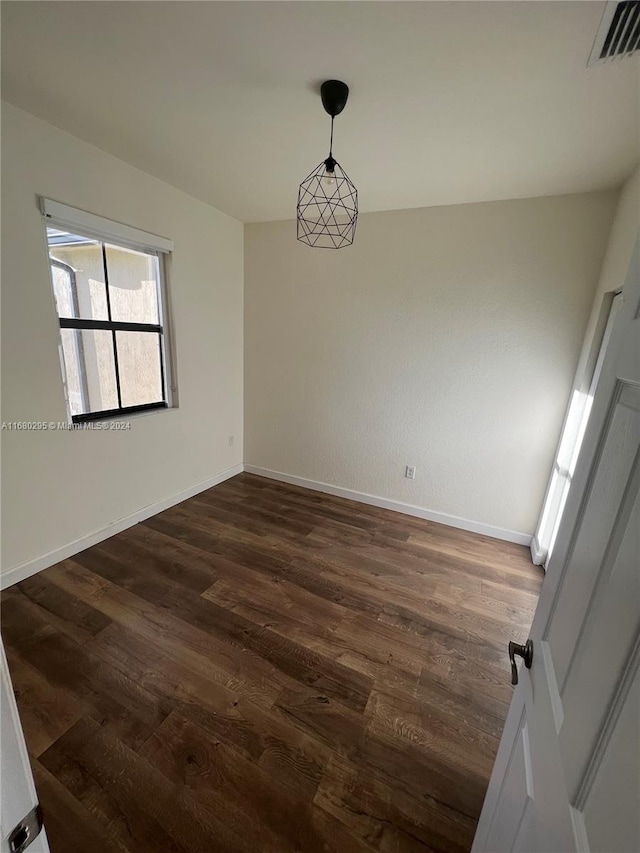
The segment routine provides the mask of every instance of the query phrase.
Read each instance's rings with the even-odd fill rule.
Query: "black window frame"
[[[153,324],[116,321],[112,319],[111,304],[109,288],[109,276],[106,251],[107,245],[117,248],[128,249],[129,247],[111,240],[107,241],[99,237],[87,237],[87,240],[100,245],[101,250],[108,320],[101,320],[58,317],[60,329],[87,330],[102,330],[111,332],[118,403],[118,408],[88,412],[79,414],[71,414],[72,423],[84,423],[149,411],[169,408],[167,381],[165,369],[165,330],[164,323]],[[154,333],[158,335],[158,347],[162,400],[133,406],[122,406],[122,398],[116,334],[118,331]],[[161,253],[150,250],[136,249],[144,254],[157,257],[159,279],[157,283],[158,315],[162,320],[165,312],[162,263]],[[55,266],[69,273],[75,311],[78,313],[76,278],[74,269],[51,255],[52,246],[47,240],[50,266]],[[86,385],[85,367],[84,362],[80,365],[82,377],[81,381]],[[76,232],[74,228],[74,233],[84,236],[80,229]],[[55,226],[52,221],[47,225]]]

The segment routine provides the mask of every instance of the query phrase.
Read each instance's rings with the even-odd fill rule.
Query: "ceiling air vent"
[[[625,2],[607,2],[596,38],[587,65],[599,64],[612,60],[624,58],[640,50],[640,0],[625,0]]]

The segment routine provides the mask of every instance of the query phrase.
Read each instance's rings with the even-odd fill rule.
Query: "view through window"
[[[52,282],[59,321],[69,408],[74,422],[93,420],[123,413],[167,407],[167,399],[160,259],[157,253],[137,250],[53,227],[47,227],[47,233]]]

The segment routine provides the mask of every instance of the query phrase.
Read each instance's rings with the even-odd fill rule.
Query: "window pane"
[[[102,252],[102,248],[100,242],[53,228],[47,228],[47,232],[58,317],[107,320],[108,316]]]
[[[164,401],[162,382],[160,351],[160,334],[148,332],[127,332],[117,331],[116,335],[122,406],[126,407]]]
[[[61,335],[65,365],[70,408],[72,415],[108,410],[118,408],[118,402],[112,336],[111,331],[61,329]]]
[[[73,279],[71,270],[55,261],[50,259],[51,267],[51,273],[58,316],[69,317],[74,317],[74,302]]]
[[[107,244],[106,249],[109,286],[109,295],[111,306],[112,319],[116,321],[159,324],[158,297],[158,260],[156,256]]]

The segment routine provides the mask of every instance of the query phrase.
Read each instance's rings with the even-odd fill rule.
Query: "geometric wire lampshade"
[[[297,206],[297,239],[312,247],[338,249],[353,243],[358,215],[358,194],[356,188],[332,154],[334,118],[345,108],[349,92],[348,86],[340,80],[328,80],[321,85],[322,102],[325,110],[331,117],[330,155],[316,167],[302,182],[299,187]]]
[[[357,189],[337,162],[330,158],[322,162],[302,182],[299,188],[297,207],[297,239],[313,247],[330,248],[338,249],[353,243],[358,215]]]

